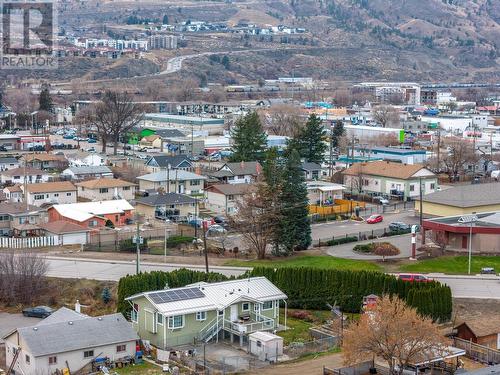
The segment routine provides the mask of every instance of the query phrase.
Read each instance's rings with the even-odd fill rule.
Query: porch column
[[[425,245],[425,238],[426,230],[422,225],[421,230],[421,244],[424,245]]]
[[[240,335],[239,337],[240,347],[243,347],[243,335]]]

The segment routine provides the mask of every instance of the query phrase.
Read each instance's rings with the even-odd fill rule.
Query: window
[[[242,302],[242,311],[249,311],[250,307],[250,304],[248,302],[244,302],[243,304]]]
[[[435,183],[431,183],[430,185],[430,189],[433,190],[435,189]]]
[[[0,215],[0,221],[9,221],[9,216],[7,215]]]
[[[98,223],[97,224],[97,220],[90,220],[88,224],[89,227],[96,227]]]
[[[54,193],[54,197],[59,197],[59,194],[58,193]],[[67,193],[68,196],[68,194],[71,195],[71,193]]]
[[[30,364],[30,356],[26,354],[25,357],[25,362],[28,364]]]
[[[260,312],[260,304],[256,303],[255,305],[254,303],[254,311],[256,312]]]
[[[256,343],[257,347],[262,347],[262,342],[258,340]]]
[[[48,358],[49,364],[50,365],[58,364],[57,363],[57,357],[55,356],[51,356]]]
[[[66,193],[66,196],[71,196],[72,194],[73,193],[70,192]]]
[[[410,185],[410,190],[411,192],[415,191],[415,185]]]
[[[133,310],[131,312],[131,320],[136,323],[138,322],[138,318],[139,306],[136,304],[133,305]]]
[[[46,197],[42,194],[36,194],[34,197],[35,200],[41,200],[45,198]]]
[[[156,314],[157,318],[157,324],[163,325],[163,315],[159,313]]]
[[[229,181],[233,181],[234,180],[234,176],[228,176],[227,179]]]
[[[102,193],[100,194],[104,193],[108,193],[108,188],[100,188],[99,191],[99,193]]]
[[[184,324],[184,317],[183,315],[179,315],[177,316],[172,316],[168,318],[168,328],[173,329],[183,328]]]
[[[191,182],[191,186],[196,186],[200,185],[200,180],[192,180]]]
[[[126,186],[122,188],[124,189],[122,190],[126,191],[129,191],[130,190],[130,186]]]
[[[121,352],[125,352],[126,350],[126,345],[124,344],[122,345],[117,345],[116,349],[117,353]]]
[[[262,310],[269,310],[273,308],[273,301],[267,301],[265,302],[264,302],[262,306]]]
[[[218,311],[218,315],[221,316],[225,315],[224,314],[224,312],[225,311],[222,310]]]
[[[84,351],[84,358],[89,358],[94,356],[94,350],[87,350],[89,351]]]
[[[234,200],[234,195],[228,195],[227,197],[228,201],[230,201]]]
[[[206,320],[206,312],[204,311],[200,312],[197,312],[196,315],[196,320],[198,321],[202,321]]]

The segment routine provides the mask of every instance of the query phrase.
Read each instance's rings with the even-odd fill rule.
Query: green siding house
[[[247,343],[249,334],[258,331],[272,331],[279,328],[279,305],[281,300],[286,302],[287,296],[265,277],[254,277],[245,279],[214,283],[197,283],[181,288],[170,289],[141,293],[127,298],[132,307],[131,319],[135,330],[143,340],[148,340],[152,345],[161,350],[168,350],[175,347],[222,339],[229,339],[233,342],[238,342],[242,346]]]

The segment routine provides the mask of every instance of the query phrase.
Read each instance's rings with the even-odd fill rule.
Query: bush
[[[384,237],[388,237],[393,236],[406,234],[411,233],[411,229],[409,230],[392,230],[383,234]]]
[[[358,238],[353,236],[354,237],[343,237],[335,239],[330,240],[326,242],[327,246],[333,246],[348,243],[354,242],[358,241]]]
[[[397,247],[390,243],[386,242],[380,242],[382,243],[378,243],[374,244],[373,253],[377,255],[382,256],[384,262],[386,256],[395,256],[400,254],[400,250]]]
[[[119,251],[130,252],[135,252],[136,250],[136,245],[137,244],[133,243],[132,239],[128,239],[120,242],[119,247]],[[143,240],[143,244],[140,245],[140,251],[142,252],[146,250],[147,248],[147,240],[145,237]]]
[[[400,280],[393,276],[379,272],[363,271],[353,271],[329,269],[321,269],[309,267],[283,267],[279,268],[267,267],[255,267],[248,275],[253,276],[265,276],[288,296],[288,304],[289,308],[306,309],[327,309],[327,303],[339,305],[344,311],[356,313],[360,311],[363,297],[370,294],[382,295],[386,294],[398,296],[411,306],[416,308],[423,315],[429,316],[442,322],[447,321],[451,318],[452,306],[451,291],[449,287],[435,281],[427,283],[410,283]]]
[[[374,249],[374,243],[370,243],[368,244],[359,244],[355,246],[354,245],[353,251],[363,253],[372,253]]]
[[[195,238],[190,236],[185,236],[178,235],[174,236],[168,237],[167,242],[167,247],[172,248],[174,248],[182,244],[188,243],[191,244]]]
[[[289,311],[287,315],[290,317],[297,319],[303,320],[308,322],[312,322],[314,320],[312,315],[311,312],[303,310],[298,310],[294,311]]]

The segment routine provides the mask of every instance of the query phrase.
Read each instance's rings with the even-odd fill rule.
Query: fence
[[[359,214],[365,216],[369,216],[373,214],[381,214],[401,211],[402,210],[415,209],[415,201],[402,202],[386,205],[367,205],[363,202],[352,201],[353,205],[348,206],[346,211],[344,207],[344,212],[338,212],[340,206],[327,206],[323,207],[315,206],[309,206],[309,210],[312,215],[312,222],[322,222],[336,219],[338,215],[343,215],[347,216],[356,212],[356,203],[363,204],[359,206]],[[311,207],[317,207],[327,209],[334,209],[331,213],[326,210],[318,210]]]
[[[409,234],[412,231],[408,230],[392,231],[388,228],[382,228],[366,231],[360,231],[352,233],[347,233],[340,236],[334,236],[327,238],[323,238],[313,241],[313,246],[316,247],[327,246],[329,241],[339,240],[340,243],[344,238],[352,238],[353,240],[347,242],[352,242],[361,241],[386,237],[397,235]]]
[[[132,230],[108,230],[110,231],[102,230],[90,233],[88,242],[83,249],[93,251],[118,251],[120,248],[120,243],[124,241],[129,241],[136,235],[136,231],[131,229]],[[169,237],[177,234],[177,229],[173,226],[167,226],[169,227],[146,229],[140,229],[140,236],[148,240],[164,240],[165,236]]]
[[[490,364],[500,364],[500,351],[488,347],[455,337],[453,338],[455,347],[462,349],[466,351],[466,356],[477,361]]]
[[[306,342],[295,342],[283,348],[283,352],[291,359],[298,358],[302,357],[308,354],[324,352],[337,348],[340,342],[340,338],[332,336],[320,339],[316,339],[312,341]]]
[[[369,373],[369,369],[374,367],[374,361],[366,361],[351,366],[342,368],[334,369],[323,367],[323,375],[363,375]]]
[[[358,206],[360,210],[361,209],[365,209],[367,203],[356,201],[350,200],[336,199],[334,201],[335,205],[329,206],[309,205],[309,212],[312,214],[316,214],[321,216],[332,215],[348,214],[354,212]]]
[[[60,243],[58,236],[46,236],[44,237],[24,237],[20,238],[14,237],[0,237],[0,248],[22,249],[33,248],[37,248],[53,246],[58,246]]]

